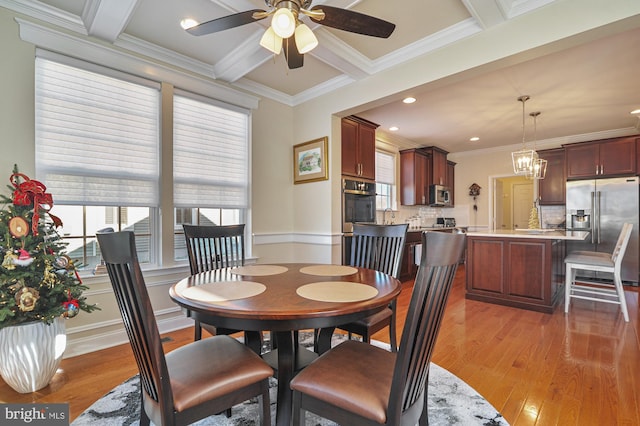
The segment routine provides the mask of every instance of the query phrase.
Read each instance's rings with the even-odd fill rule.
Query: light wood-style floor
[[[464,267],[458,271],[434,354],[433,361],[455,374],[474,388],[501,412],[511,425],[640,425],[640,354],[638,288],[625,288],[631,322],[625,323],[617,306],[585,301],[573,301],[569,315],[565,316],[561,305],[551,315],[488,304],[464,299]],[[18,394],[0,380],[0,402],[70,402],[70,419],[75,418],[90,405],[114,387],[137,372],[129,345],[124,345],[93,353],[63,360],[60,371],[49,386],[33,394]],[[407,282],[398,302],[398,328],[401,329],[410,296],[412,282]],[[169,334],[172,340],[165,344],[167,351],[192,340],[192,328]],[[388,342],[388,332],[381,332],[373,337]]]

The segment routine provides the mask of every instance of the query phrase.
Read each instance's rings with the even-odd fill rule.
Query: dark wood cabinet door
[[[455,167],[456,163],[447,160],[447,179],[444,186],[450,187],[450,191],[451,207],[455,206],[454,186],[455,180]]]
[[[567,179],[594,178],[613,177],[617,176],[634,175],[637,173],[637,160],[636,140],[637,136],[602,140],[586,143],[579,143],[566,146],[566,167]]]
[[[414,279],[417,273],[418,266],[415,263],[415,250],[417,245],[421,244],[421,232],[407,232],[403,254],[400,275],[400,280],[403,281]]]
[[[342,174],[369,180],[375,180],[375,130],[378,125],[356,117],[348,117],[342,119],[341,124],[342,152]]]
[[[599,169],[599,144],[593,143],[583,143],[575,145],[570,145],[566,147],[566,170],[568,179],[589,178],[597,176]]]
[[[503,240],[490,238],[467,238],[466,287],[468,293],[474,293],[494,295],[502,295],[506,293],[506,280],[504,259],[507,241]],[[480,268],[476,265],[482,265]]]
[[[400,167],[401,181],[400,179],[401,193],[401,205],[426,205],[428,201],[428,176],[430,172],[428,157],[419,150],[412,149],[400,152],[400,158],[401,162]]]
[[[608,176],[634,174],[636,173],[636,142],[635,137],[629,137],[600,143],[600,154],[601,176]]]
[[[360,165],[360,177],[367,179],[375,180],[375,127],[371,127],[361,124],[359,128],[359,147],[358,152]]]
[[[507,247],[508,251],[505,258],[505,265],[508,269],[507,278],[508,285],[505,294],[508,297],[512,297],[517,299],[521,298],[530,301],[545,301],[549,302],[550,297],[546,292],[546,287],[545,283],[550,275],[550,267],[549,260],[550,256],[547,252],[549,244],[545,241],[527,240],[529,241],[512,241],[508,242]]]
[[[343,119],[341,124],[342,164],[342,175],[358,176],[359,168],[357,156],[358,149],[357,145],[358,135],[358,123],[348,119]]]
[[[446,153],[435,149],[432,149],[432,184],[439,185],[446,185],[447,175],[447,166]]]
[[[547,160],[547,169],[545,178],[538,181],[539,185],[539,189],[540,205],[565,205],[565,194],[566,180],[564,168],[565,168],[565,153],[563,148],[559,149],[554,149],[538,151],[540,158]]]

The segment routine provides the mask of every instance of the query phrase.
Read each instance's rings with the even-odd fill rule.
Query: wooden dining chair
[[[420,267],[416,278],[398,351],[394,353],[376,346],[352,340],[348,340],[329,350],[300,372],[290,383],[293,394],[293,425],[304,425],[306,412],[309,411],[342,425],[405,425],[428,425],[427,404],[428,370],[450,290],[465,244],[465,235],[436,232],[424,232],[422,236],[423,249]]]
[[[220,226],[191,225],[183,224],[191,275],[202,272],[230,267],[244,266],[245,262],[244,224]],[[227,329],[207,324],[203,324],[196,320],[194,330],[194,340],[200,340],[203,328],[212,335],[223,334],[235,334],[242,330]]]
[[[151,420],[156,425],[186,425],[220,412],[249,399],[259,396],[261,425],[271,425],[268,380],[274,371],[259,356],[235,339],[225,335],[193,342],[165,354],[151,303],[137,257],[134,233],[126,232],[98,233],[97,238],[136,361],[138,366],[141,385],[141,402],[140,425],[149,425]]]
[[[392,276],[398,278],[401,265],[408,224],[381,225],[371,224],[360,224],[356,223],[353,227],[353,237],[351,247],[350,265],[374,269]],[[350,339],[355,334],[362,336],[363,341],[370,342],[370,336],[388,326],[392,351],[396,351],[397,347],[396,328],[396,301],[394,300],[387,309],[360,320],[338,326],[337,328],[347,331]]]
[[[568,313],[571,299],[575,298],[621,305],[620,306],[625,322],[630,321],[621,277],[621,266],[631,235],[633,224],[624,223],[615,247],[612,253],[608,253],[589,251],[577,251],[569,253],[564,259],[566,270],[565,281],[565,313]],[[606,272],[614,276],[612,281],[593,280],[580,278],[576,278],[578,271]]]

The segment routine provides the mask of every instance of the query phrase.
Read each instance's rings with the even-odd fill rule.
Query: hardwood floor
[[[434,354],[433,361],[455,374],[474,388],[499,410],[511,425],[640,425],[640,354],[638,288],[625,287],[630,319],[626,324],[617,306],[580,300],[573,301],[569,315],[565,316],[561,305],[551,315],[488,304],[464,299],[464,267],[458,270]],[[70,419],[75,418],[96,400],[137,371],[129,346],[124,345],[81,356],[63,360],[60,371],[49,386],[33,394],[18,394],[0,380],[0,402],[70,402]],[[168,335],[172,340],[164,344],[167,351],[193,340],[193,330],[189,328]],[[398,328],[400,333],[410,297],[412,282],[407,282],[398,302]],[[384,331],[374,335],[375,339],[388,342],[388,332]]]

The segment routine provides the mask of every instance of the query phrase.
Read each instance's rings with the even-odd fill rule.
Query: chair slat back
[[[400,417],[405,413],[411,412],[411,416],[415,417],[415,422],[410,418],[406,424],[415,424],[419,418],[426,388],[430,362],[450,290],[464,249],[466,235],[437,232],[423,232],[422,237],[423,250],[420,267],[416,279],[403,331],[394,372],[388,413],[389,419],[396,419],[398,423],[386,422],[390,424],[400,424]]]
[[[353,234],[350,265],[377,270],[397,278],[399,274],[408,226],[408,224],[385,225],[367,224],[360,224],[356,223],[353,227]]]
[[[628,244],[629,242],[633,226],[633,224],[629,223],[624,223],[620,234],[615,247],[612,254],[612,260],[617,268],[621,263],[623,258]]]
[[[197,273],[229,267],[243,266],[245,262],[244,224],[237,225],[215,226],[183,225],[187,248],[191,272],[192,275]]]
[[[173,410],[173,397],[169,383],[169,378],[166,363],[159,332],[145,282],[139,265],[133,232],[125,231],[121,232],[98,233],[97,238],[123,320],[140,374],[140,380],[145,393],[162,407],[169,407]]]

